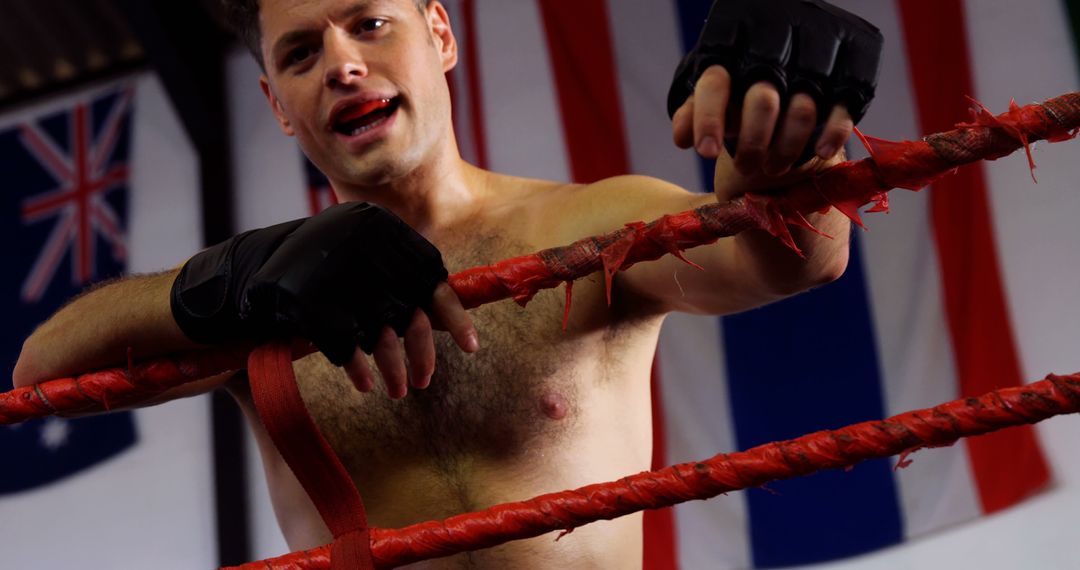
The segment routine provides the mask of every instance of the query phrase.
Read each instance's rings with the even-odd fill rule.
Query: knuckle
[[[797,97],[792,100],[787,112],[787,120],[790,125],[801,130],[813,127],[817,121],[817,110],[813,100],[808,97]]]
[[[751,108],[760,113],[778,113],[780,109],[781,103],[780,95],[776,88],[770,83],[762,81],[755,84],[747,91],[744,103],[745,106]]]
[[[726,68],[720,65],[712,65],[705,70],[701,75],[697,83],[698,87],[703,83],[710,87],[726,86],[730,83],[730,74]]]
[[[778,115],[781,109],[781,102],[778,94],[774,92],[768,92],[755,96],[749,104],[758,114],[769,116],[774,116]]]
[[[672,118],[675,123],[686,117],[688,113],[692,115],[694,107],[693,100],[692,94],[675,112]]]
[[[434,290],[432,294],[432,298],[434,306],[439,306],[448,302],[450,297],[449,296],[452,291],[449,286],[444,283],[439,283]]]
[[[839,137],[846,139],[852,134],[854,128],[854,124],[850,117],[842,117],[829,125],[829,130],[835,133]]]
[[[455,291],[447,283],[441,283],[436,289],[433,301],[445,312],[464,310],[460,301]]]
[[[821,135],[821,140],[825,141],[830,145],[839,149],[841,149],[848,139],[848,134],[841,131],[833,131],[828,129]]]
[[[422,310],[417,309],[414,314],[413,318],[410,323],[407,334],[415,335],[418,334],[422,334],[430,328],[430,321],[426,314]]]
[[[834,106],[827,122],[827,129],[850,134],[854,128],[854,121],[843,104]]]

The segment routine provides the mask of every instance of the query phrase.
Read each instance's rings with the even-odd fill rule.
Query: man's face
[[[412,0],[261,0],[260,11],[265,74],[260,83],[285,134],[295,135],[311,160],[335,182],[368,186],[385,184],[408,174],[426,159],[449,131],[449,96],[444,75],[456,62],[456,48],[443,7],[435,1],[421,14]]]

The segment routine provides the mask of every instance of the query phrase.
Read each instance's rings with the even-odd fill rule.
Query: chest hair
[[[319,354],[297,363],[297,377],[306,403],[327,438],[352,474],[404,462],[426,465],[449,477],[465,476],[461,472],[472,459],[506,461],[526,452],[541,437],[546,445],[554,444],[573,427],[579,386],[573,366],[567,365],[581,334],[561,329],[564,295],[562,290],[541,291],[525,309],[508,299],[469,311],[481,341],[481,351],[471,355],[461,352],[447,333],[435,331],[437,359],[431,386],[424,390],[411,389],[403,400],[390,400],[376,371],[376,392],[360,395],[340,370],[333,367]],[[450,272],[524,253],[530,247],[499,237],[472,237],[467,248],[439,244]],[[553,392],[566,400],[569,414],[557,422],[545,416],[539,402]]]

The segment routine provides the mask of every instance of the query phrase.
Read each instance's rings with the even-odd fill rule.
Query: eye
[[[362,34],[376,32],[385,26],[389,22],[385,19],[379,18],[370,18],[361,20],[357,26],[357,32]]]
[[[302,63],[311,57],[315,52],[310,46],[299,46],[288,51],[282,63],[287,67],[288,67]]]

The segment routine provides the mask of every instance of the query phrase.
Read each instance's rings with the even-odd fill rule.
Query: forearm
[[[170,290],[177,271],[170,271],[165,273],[127,278],[89,291],[68,304],[42,325],[25,341],[13,374],[14,386],[20,387],[51,379],[126,363],[128,349],[137,360],[198,346],[185,337],[173,319],[170,307]]]
[[[846,268],[849,254],[851,223],[842,213],[834,209],[828,213],[807,216],[808,222],[832,239],[802,228],[789,227],[796,244],[803,253],[801,257],[775,237],[762,230],[742,232],[735,237],[737,255],[741,266],[756,278],[761,288],[780,297],[791,295],[813,287],[828,283],[840,277]]]

